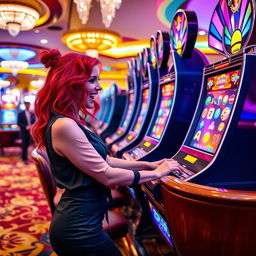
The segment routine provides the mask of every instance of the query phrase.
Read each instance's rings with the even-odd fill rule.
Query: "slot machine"
[[[0,114],[1,120],[1,128],[4,129],[10,130],[11,129],[18,129],[17,123],[18,115],[18,107],[19,101],[18,96],[12,93],[3,93],[1,96],[1,116]]]
[[[133,58],[131,61],[128,61],[128,73],[127,77],[128,91],[128,100],[120,124],[118,128],[115,133],[114,133],[110,136],[106,138],[106,143],[110,148],[113,142],[114,143],[123,136],[125,136],[129,130],[137,108],[139,100],[140,94],[139,86],[140,74],[140,63],[138,66],[137,60]]]
[[[127,93],[125,90],[121,90],[116,84],[112,84],[109,88],[109,93],[108,102],[107,102],[105,115],[103,123],[98,129],[97,127],[97,132],[103,140],[115,132],[119,124],[126,104],[127,98]]]
[[[132,124],[131,128],[126,136],[114,144],[113,145],[111,151],[118,157],[122,157],[118,152],[129,145],[137,144],[141,141],[145,134],[150,121],[153,114],[156,102],[159,89],[159,77],[160,73],[165,75],[168,71],[167,63],[169,55],[170,50],[169,37],[169,33],[159,31],[159,34],[163,40],[163,51],[166,53],[163,55],[164,61],[164,65],[162,65],[161,69],[158,69],[157,64],[157,41],[155,36],[151,36],[150,43],[150,49],[149,62],[146,64],[147,66],[149,76],[149,80],[143,83],[141,88],[142,100]]]
[[[147,131],[141,142],[135,146],[133,144],[124,148],[117,153],[123,154],[123,158],[127,159],[144,160],[150,161],[157,160],[174,155],[178,150],[183,141],[188,129],[196,107],[200,91],[203,69],[208,62],[204,55],[198,50],[194,48],[198,28],[196,15],[193,11],[179,10],[176,14],[172,23],[170,33],[172,52],[171,56],[173,63],[169,73],[159,78],[160,88],[158,94],[156,106],[150,123]],[[166,66],[169,54],[165,55],[164,48],[164,40],[161,33],[158,32],[156,37],[157,39],[158,67]]]
[[[240,1],[238,5],[234,5],[232,1],[221,0],[214,10],[209,29],[209,46],[225,56],[223,60],[204,67],[202,86],[197,108],[187,134],[182,145],[173,158],[183,166],[183,170],[174,171],[170,174],[180,179],[199,184],[217,187],[221,189],[251,190],[256,191],[256,176],[254,159],[255,155],[254,150],[256,138],[255,119],[244,120],[243,112],[248,109],[248,101],[256,98],[250,94],[255,94],[256,71],[255,73],[256,61],[255,30],[255,2],[251,0]],[[168,175],[159,181],[155,181],[144,184],[142,188],[148,198],[152,215],[157,212],[159,218],[171,225],[172,220],[167,216],[165,210],[176,206],[165,205],[160,195],[161,184],[168,188]],[[251,105],[256,106],[252,101]]]
[[[111,100],[110,96],[110,92],[109,87],[104,90],[100,91],[99,100],[100,105],[100,109],[96,115],[96,119],[92,122],[92,126],[97,130],[98,128],[102,127],[104,123],[104,119],[108,118],[107,117],[107,112],[105,111],[109,108],[110,104],[110,100]]]

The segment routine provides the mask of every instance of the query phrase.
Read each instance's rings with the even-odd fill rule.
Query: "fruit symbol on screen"
[[[219,108],[218,107],[215,111],[214,115],[214,119],[218,119],[221,113],[221,109]]]
[[[195,140],[199,141],[201,136],[201,131],[199,130],[194,137],[194,141]]]
[[[212,144],[214,145],[218,145],[220,141],[221,137],[220,134],[214,134],[212,140]]]
[[[227,108],[224,108],[221,114],[221,120],[224,121],[228,119],[230,112],[230,108],[226,107]]]
[[[235,99],[235,94],[232,94],[229,98],[229,104],[233,104],[233,103]]]
[[[202,118],[204,119],[206,116],[208,112],[208,110],[209,109],[205,108],[202,113]]]
[[[225,123],[223,122],[221,122],[218,126],[218,131],[222,132],[221,131],[225,128]]]
[[[225,95],[222,102],[223,105],[226,105],[228,101],[229,97],[228,95]]]
[[[214,130],[215,128],[215,122],[213,120],[208,127],[209,130]]]
[[[211,96],[208,96],[205,102],[205,104],[206,106],[210,104],[212,100]]]
[[[208,132],[204,134],[203,139],[203,143],[205,144],[209,141],[210,137],[210,133]]]

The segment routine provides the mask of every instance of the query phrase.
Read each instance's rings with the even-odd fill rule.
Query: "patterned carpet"
[[[50,211],[48,206],[39,181],[35,167],[32,160],[30,160],[28,165],[26,165],[20,160],[18,148],[8,148],[4,150],[4,156],[0,156],[0,256],[56,256],[49,243],[48,230],[51,217]]]

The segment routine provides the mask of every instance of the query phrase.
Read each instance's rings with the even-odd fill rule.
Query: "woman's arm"
[[[66,157],[79,169],[103,184],[112,187],[118,185],[125,186],[133,184],[134,175],[133,171],[119,167],[113,168],[101,157],[88,140],[83,131],[79,127],[74,120],[67,118],[58,118],[52,126],[52,141],[54,150],[60,155]],[[140,184],[151,180],[156,179],[168,174],[173,170],[179,169],[180,165],[175,161],[171,159],[165,161],[155,169],[151,171],[140,171]]]
[[[166,159],[164,159],[159,161],[151,162],[145,161],[127,160],[117,158],[108,156],[106,160],[108,164],[112,167],[117,168],[121,168],[133,170],[135,169],[140,170],[151,170],[157,168],[164,160],[168,160]]]

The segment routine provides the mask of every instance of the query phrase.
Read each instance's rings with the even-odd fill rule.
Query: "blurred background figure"
[[[35,123],[35,114],[31,111],[30,110],[30,102],[24,102],[25,106],[25,110],[20,112],[18,115],[18,125],[20,128],[20,134],[22,142],[22,153],[21,157],[24,163],[27,164],[28,164],[28,148],[30,144],[31,141],[30,130],[32,124]]]

